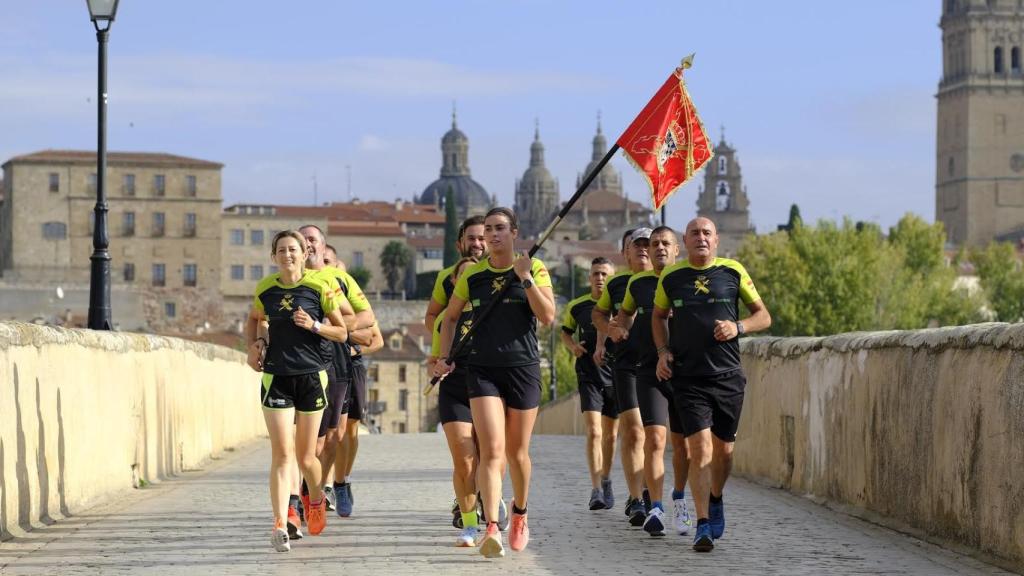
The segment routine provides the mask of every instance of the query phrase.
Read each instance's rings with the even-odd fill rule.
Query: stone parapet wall
[[[0,322],[0,535],[3,539],[84,509],[144,481],[152,482],[198,466],[209,458],[266,433],[258,403],[259,376],[246,366],[242,353],[218,346],[156,336],[54,328],[14,322]]]

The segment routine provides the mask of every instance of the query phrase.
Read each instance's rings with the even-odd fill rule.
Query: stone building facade
[[[697,204],[698,209],[697,216],[709,218],[716,224],[719,236],[719,255],[726,257],[735,256],[746,237],[754,232],[749,216],[749,201],[746,188],[743,184],[741,168],[734,148],[726,143],[723,130],[722,138],[714,149],[714,156],[704,169],[704,183],[699,192]]]
[[[422,391],[430,379],[425,362],[427,353],[422,346],[430,346],[421,335],[417,339],[407,326],[387,331],[383,334],[385,345],[381,350],[368,357],[371,361],[368,370],[368,411],[382,433],[399,433],[433,431],[439,419],[437,412],[437,393],[423,396]]]
[[[1024,43],[1024,5],[1018,0],[943,0],[941,21],[943,52],[943,74],[938,87],[936,169],[936,220],[944,223],[949,242],[959,245],[981,245],[993,240],[1019,241],[1024,235],[1024,75],[1022,71]]]
[[[154,329],[190,329],[207,323],[220,324],[221,234],[221,163],[161,153],[109,152],[107,182],[109,248],[111,259],[111,280],[115,288],[127,287],[143,293],[148,324]],[[96,152],[49,150],[15,157],[4,163],[5,201],[0,212],[0,274],[6,284],[88,286],[96,188]],[[117,305],[114,301],[114,319],[117,323]]]

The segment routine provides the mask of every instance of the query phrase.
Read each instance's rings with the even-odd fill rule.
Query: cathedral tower
[[[539,125],[535,127],[535,138],[530,148],[530,163],[522,178],[516,182],[514,210],[520,220],[520,237],[535,238],[544,230],[558,210],[560,201],[558,183],[551,175],[545,164],[544,147],[540,140]]]
[[[746,189],[742,183],[742,175],[735,149],[726,143],[723,127],[721,140],[714,149],[714,157],[705,168],[704,184],[698,198],[698,216],[709,218],[716,224],[720,240],[718,252],[719,256],[734,256],[747,235],[754,232],[749,221],[749,202]]]

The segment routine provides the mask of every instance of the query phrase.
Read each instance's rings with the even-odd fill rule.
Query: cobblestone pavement
[[[528,550],[499,560],[485,560],[473,549],[454,548],[455,531],[450,525],[450,461],[441,435],[363,436],[354,479],[355,514],[344,520],[330,513],[325,534],[296,541],[290,553],[274,553],[269,542],[271,519],[267,490],[269,443],[264,440],[244,447],[198,471],[144,489],[31,534],[29,538],[0,544],[0,574],[343,574],[475,574],[488,565],[521,574],[667,574],[690,573],[735,574],[1000,574],[999,569],[889,530],[836,513],[792,495],[734,479],[726,489],[728,530],[710,555],[692,552],[689,538],[676,536],[655,539],[628,525],[622,512],[624,491],[620,473],[613,474],[617,495],[616,509],[592,512],[586,507],[589,490],[581,437],[538,436],[533,443],[534,477],[530,503],[531,541]]]

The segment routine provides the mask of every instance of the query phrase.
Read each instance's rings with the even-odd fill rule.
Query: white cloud
[[[380,137],[372,134],[366,134],[361,137],[358,147],[360,151],[373,152],[385,150],[389,147],[389,143]]]

